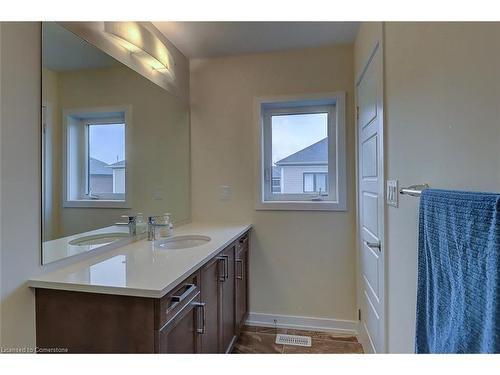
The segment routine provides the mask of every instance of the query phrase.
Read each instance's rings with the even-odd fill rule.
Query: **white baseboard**
[[[250,312],[246,322],[247,325],[254,326],[271,327],[284,328],[331,332],[335,332],[345,334],[357,335],[358,321],[333,319],[295,316],[282,315],[259,313]]]

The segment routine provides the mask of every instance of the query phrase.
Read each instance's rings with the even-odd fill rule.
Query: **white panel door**
[[[358,199],[359,225],[358,235],[359,245],[359,291],[358,302],[360,310],[360,339],[367,351],[380,353],[385,351],[384,302],[384,255],[383,240],[384,218],[383,131],[383,94],[382,79],[383,75],[381,46],[377,43],[356,85],[357,105],[358,161],[358,181],[359,195]]]

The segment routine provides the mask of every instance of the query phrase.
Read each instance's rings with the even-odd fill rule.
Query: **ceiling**
[[[359,22],[154,22],[155,26],[188,58],[212,57],[305,48],[317,47],[329,45],[350,43],[354,41],[358,28]]]
[[[42,40],[43,38],[42,52],[43,66],[49,70],[58,71],[64,71],[86,69],[110,67],[116,65],[120,65],[120,63],[105,53],[85,41],[71,32],[54,22],[42,22]]]

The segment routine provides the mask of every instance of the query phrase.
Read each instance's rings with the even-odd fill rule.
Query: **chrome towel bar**
[[[400,190],[400,194],[407,195],[415,197],[420,197],[422,191],[430,187],[427,183],[425,183],[423,184],[412,185],[405,188],[401,188]]]

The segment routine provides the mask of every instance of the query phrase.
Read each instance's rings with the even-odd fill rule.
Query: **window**
[[[328,187],[328,173],[321,172],[319,173],[312,173],[308,172],[303,174],[303,193],[316,193],[320,195],[325,195],[328,190],[327,185]]]
[[[345,210],[345,156],[344,133],[344,93],[337,93],[318,98],[318,96],[283,100],[278,99],[260,100],[259,112],[261,135],[261,169],[257,209],[332,210]]]
[[[274,178],[273,176],[272,183],[272,189],[273,193],[280,193],[281,191],[281,185],[280,178]]]
[[[63,206],[68,207],[116,207],[125,208],[129,206],[127,198],[129,194],[127,181],[128,171],[126,163],[126,144],[127,130],[130,121],[126,110],[113,111],[96,109],[89,111],[67,111],[64,115],[65,144],[64,177],[64,199]]]
[[[125,192],[125,123],[102,123],[98,121],[86,124],[87,150],[87,158],[86,195],[91,199],[124,200]]]
[[[281,168],[277,166],[273,166],[272,169],[272,192],[275,193],[280,193],[281,191]]]

